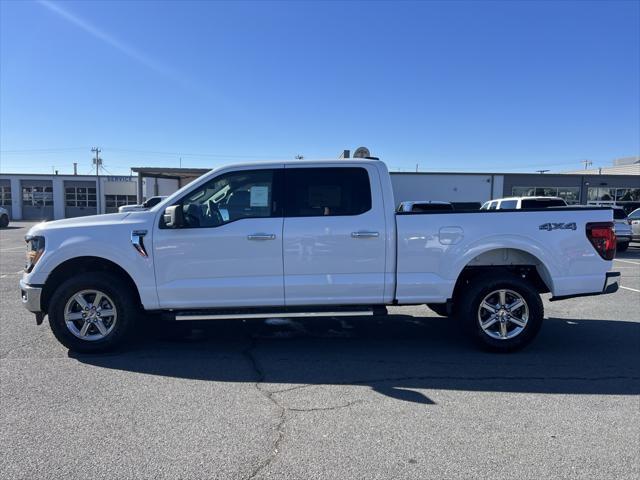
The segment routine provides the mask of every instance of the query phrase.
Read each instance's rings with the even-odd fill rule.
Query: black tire
[[[617,246],[617,252],[623,252],[627,250],[629,246],[629,242],[626,242],[622,243],[618,243]]]
[[[91,272],[80,274],[62,283],[55,291],[51,298],[48,310],[49,323],[56,338],[66,347],[72,351],[84,353],[95,353],[113,350],[123,345],[130,336],[136,319],[140,312],[137,300],[128,285],[117,275],[107,272]],[[95,290],[105,293],[112,302],[117,315],[113,329],[103,338],[96,340],[84,340],[75,336],[67,326],[64,315],[67,302],[77,293],[84,290]]]
[[[505,274],[493,274],[472,280],[465,290],[459,293],[456,312],[463,323],[466,332],[482,347],[489,350],[500,352],[509,352],[521,349],[530,343],[536,336],[541,328],[544,314],[544,309],[539,293],[533,285],[518,276],[507,273]],[[481,303],[488,295],[501,290],[509,290],[522,297],[528,310],[528,319],[520,332],[516,333],[518,326],[505,321],[506,328],[513,328],[514,338],[495,338],[483,330],[480,324],[479,313]],[[496,320],[498,330],[502,322]],[[513,309],[516,314],[524,311]],[[492,315],[487,311],[483,310],[483,314]],[[499,335],[498,331],[494,335]]]
[[[0,218],[0,228],[6,228],[9,224],[9,217],[6,215],[2,215]]]
[[[428,308],[435,312],[437,314],[444,317],[448,317],[449,315],[448,311],[447,310],[447,304],[433,304],[429,303],[431,304],[427,304]]]

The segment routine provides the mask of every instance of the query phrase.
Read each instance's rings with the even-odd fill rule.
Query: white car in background
[[[614,219],[614,226],[617,242],[617,251],[622,252],[627,250],[630,242],[632,241],[632,222],[627,216],[625,210],[621,207],[618,206],[612,207]]]
[[[568,206],[565,200],[559,197],[541,197],[530,196],[526,197],[511,197],[493,200],[485,202],[480,209],[485,210],[521,209],[540,209],[554,207],[564,207]]]
[[[9,215],[8,211],[4,208],[0,206],[0,228],[4,228],[8,226],[9,224]]]
[[[120,206],[118,210],[119,213],[137,211],[142,211],[147,210],[151,208],[159,203],[163,200],[167,198],[167,196],[154,196],[145,201],[144,203],[136,205],[128,205]]]
[[[630,213],[627,218],[630,220],[632,229],[632,241],[636,242],[640,242],[640,207]]]

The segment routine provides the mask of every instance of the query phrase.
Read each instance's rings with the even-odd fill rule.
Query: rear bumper
[[[550,299],[550,301],[554,301],[563,300],[571,298],[581,297],[615,293],[619,289],[620,277],[621,276],[620,272],[607,272],[605,275],[605,279],[604,284],[601,291],[597,292],[583,293],[560,296],[555,296]]]
[[[619,288],[621,273],[619,272],[607,272],[603,289],[602,294],[607,294],[616,292]]]
[[[31,285],[26,283],[22,280],[20,280],[20,286],[22,302],[23,306],[29,311],[33,313],[38,313],[42,312],[41,305],[42,285]]]

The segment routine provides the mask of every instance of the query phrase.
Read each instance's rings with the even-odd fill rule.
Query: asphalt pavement
[[[72,355],[55,340],[46,322],[40,327],[20,303],[18,284],[24,260],[24,236],[29,224],[17,222],[0,232],[0,479],[68,478],[311,479],[542,478],[631,479],[640,478],[640,245],[636,244],[617,258],[613,267],[622,273],[622,288],[616,294],[550,303],[545,295],[546,319],[539,337],[525,350],[509,355],[481,352],[459,333],[457,322],[437,315],[424,306],[391,308],[389,317],[295,321],[233,321],[202,325],[177,338],[170,327],[144,321],[135,342],[124,351],[105,355]]]

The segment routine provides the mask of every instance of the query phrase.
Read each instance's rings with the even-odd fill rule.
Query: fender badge
[[[539,226],[539,230],[544,230],[548,231],[557,230],[572,230],[576,231],[577,227],[575,222],[567,223],[557,223],[545,223]]]

